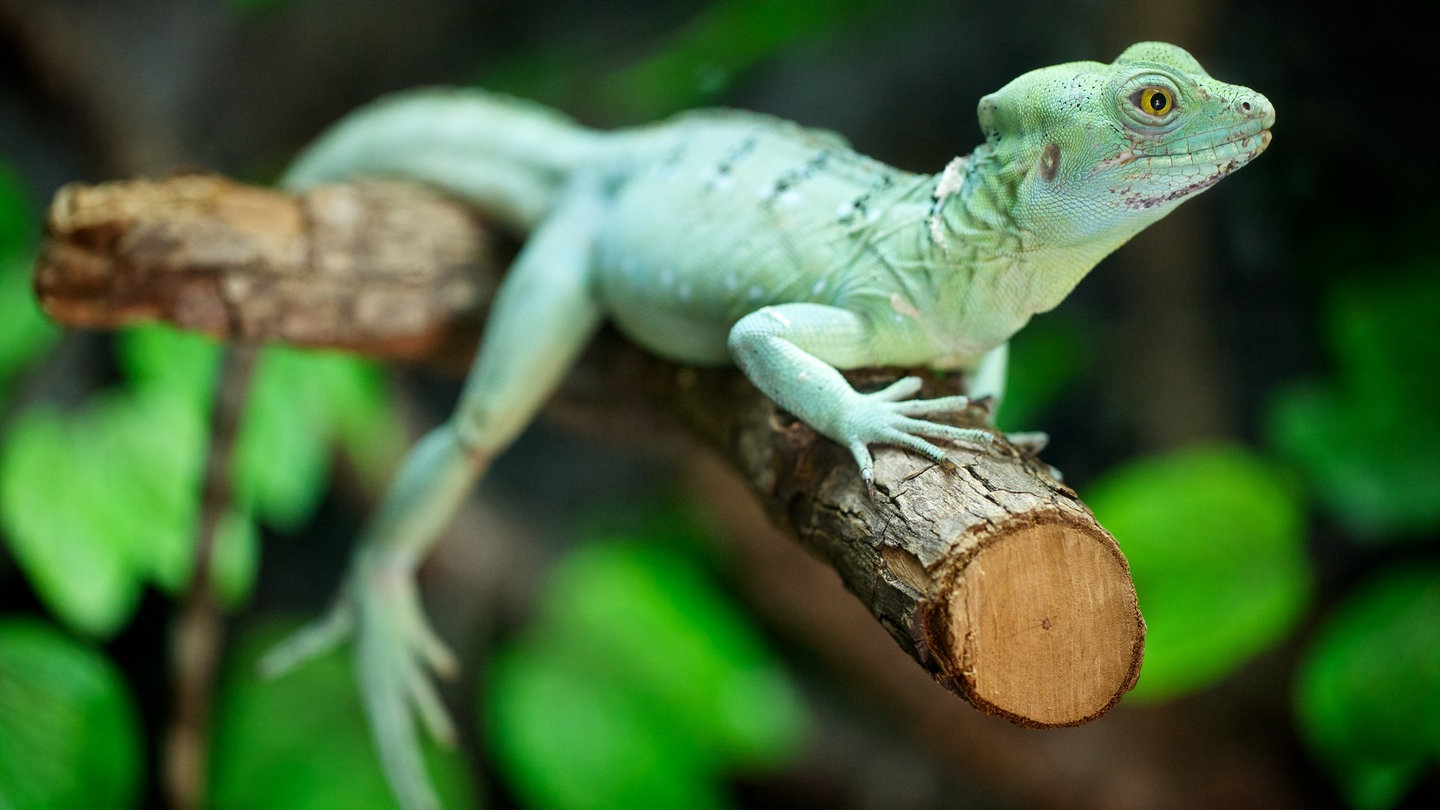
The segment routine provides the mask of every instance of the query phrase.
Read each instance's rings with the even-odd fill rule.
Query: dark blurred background
[[[350,109],[385,92],[426,84],[478,85],[539,99],[597,127],[625,127],[705,104],[751,108],[844,133],[860,151],[909,170],[932,172],[977,144],[976,100],[1027,69],[1074,59],[1110,60],[1132,41],[1161,38],[1189,49],[1214,76],[1263,91],[1278,109],[1274,141],[1264,157],[1147,231],[1100,266],[1064,305],[1017,336],[1006,427],[1049,432],[1045,456],[1090,503],[1130,557],[1151,635],[1140,689],[1111,714],[1081,729],[1033,732],[978,714],[927,680],[825,569],[764,528],[741,488],[712,466],[537,425],[501,464],[425,574],[436,621],[466,654],[468,678],[446,694],[466,728],[464,749],[435,765],[455,806],[1034,807],[1425,807],[1440,799],[1440,359],[1437,164],[1426,133],[1433,32],[1408,9],[1285,2],[743,0],[603,3],[433,0],[0,0],[0,317],[0,584],[0,807],[161,806],[165,730],[174,700],[166,646],[182,574],[106,573],[105,584],[66,591],[66,577],[91,564],[46,554],[105,518],[78,499],[73,460],[115,448],[73,421],[105,393],[136,386],[145,361],[144,340],[48,330],[24,301],[43,209],[59,186],[200,168],[269,183],[299,147]],[[312,686],[250,685],[248,663],[278,616],[305,617],[324,609],[375,484],[353,462],[315,473],[314,503],[283,521],[256,517],[225,627],[209,807],[388,807],[354,712],[304,692],[349,689],[342,665]],[[659,657],[599,675],[566,669],[576,630],[560,618],[597,600],[656,647],[695,649],[696,671]],[[418,369],[367,370],[368,402],[394,436],[412,436],[445,413],[458,382]],[[113,585],[131,595],[86,614],[84,598]],[[296,764],[346,734],[357,739],[324,764]],[[591,653],[615,661],[639,642],[616,638]],[[671,681],[686,677],[702,692],[676,695]],[[46,480],[45,510],[25,487]],[[41,411],[59,440],[38,440]],[[61,674],[35,680],[35,660]]]

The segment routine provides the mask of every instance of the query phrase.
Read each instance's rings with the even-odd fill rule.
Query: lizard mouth
[[[1270,129],[1273,119],[1268,117],[1262,121],[1258,119],[1240,127],[1195,134],[1163,145],[1158,153],[1144,154],[1133,149],[1107,162],[1111,165],[1127,165],[1132,169],[1116,192],[1121,193],[1125,206],[1132,208],[1150,208],[1180,199],[1209,188],[1265,151],[1272,138]]]

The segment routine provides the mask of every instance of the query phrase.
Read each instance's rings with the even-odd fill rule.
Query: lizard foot
[[[454,743],[455,728],[437,690],[431,673],[450,678],[459,670],[457,660],[431,628],[423,612],[411,568],[367,561],[361,556],[344,587],[339,600],[329,615],[291,637],[261,659],[261,671],[268,676],[277,676],[335,648],[353,636],[360,695],[378,745],[382,765],[403,807],[409,810],[427,810],[440,807],[422,761],[416,725],[417,716],[434,738],[447,745]]]
[[[857,399],[848,403],[836,432],[843,437],[842,443],[850,450],[870,494],[874,496],[874,463],[868,445],[881,444],[900,447],[944,465],[951,463],[945,450],[929,439],[990,445],[996,441],[994,435],[982,429],[962,427],[916,418],[917,415],[960,412],[972,403],[968,397],[961,395],[915,400],[907,398],[920,391],[921,381],[916,377],[905,377],[879,391],[856,395]]]

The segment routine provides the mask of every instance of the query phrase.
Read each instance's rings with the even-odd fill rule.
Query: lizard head
[[[1267,98],[1251,89],[1214,80],[1189,53],[1171,44],[1148,42],[1130,46],[1110,65],[1091,62],[1068,63],[1029,72],[979,102],[979,117],[993,171],[1009,199],[1010,215],[1018,227],[1054,247],[1105,244],[1111,250],[1183,201],[1204,190],[1258,156],[1269,145],[1275,112]]]

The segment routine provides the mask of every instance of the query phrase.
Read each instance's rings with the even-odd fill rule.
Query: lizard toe
[[[899,379],[882,389],[865,395],[868,398],[880,401],[891,402],[897,402],[901,400],[907,400],[919,392],[922,386],[922,380],[916,376],[908,376]]]
[[[891,408],[897,413],[908,415],[935,413],[952,413],[965,410],[971,403],[970,399],[962,394],[929,399],[909,400],[895,403]]]

